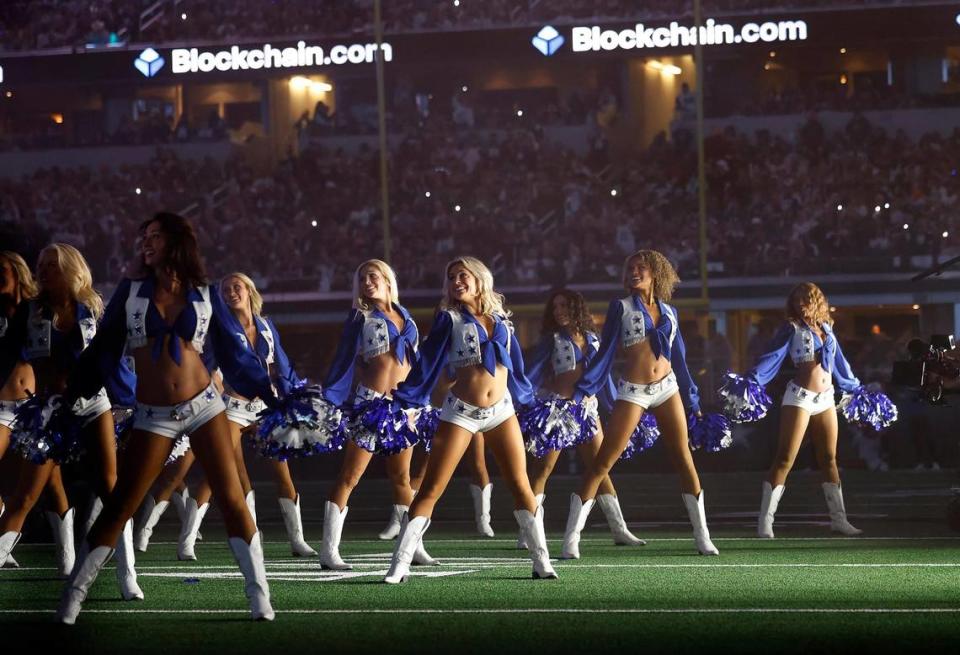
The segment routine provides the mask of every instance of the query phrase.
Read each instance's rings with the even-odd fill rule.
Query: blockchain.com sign
[[[196,48],[176,48],[170,51],[170,69],[173,74],[202,73],[250,70],[289,69],[324,66],[374,63],[380,51],[384,62],[390,62],[394,58],[391,43],[361,43],[333,46],[328,49],[317,45],[310,45],[300,40],[295,46],[278,47],[268,43],[253,47],[234,45],[218,50],[207,50]],[[135,67],[148,78],[154,76],[166,62],[153,48],[148,48],[135,61]]]
[[[674,20],[666,26],[652,27],[639,23],[632,27],[620,30],[606,29],[599,26],[575,26],[570,29],[569,42],[574,53],[604,51],[645,49],[650,50],[700,45],[721,45],[771,43],[807,40],[807,23],[802,20],[790,20],[755,22],[747,22],[740,26],[709,19],[702,26],[684,25]],[[552,26],[545,26],[532,39],[533,46],[546,56],[552,56],[568,40]]]

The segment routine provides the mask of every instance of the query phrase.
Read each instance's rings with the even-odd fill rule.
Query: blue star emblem
[[[463,356],[464,355],[464,351],[462,349],[457,351],[459,356]]]
[[[143,333],[143,327],[138,325],[135,329],[138,335]]]
[[[477,352],[475,347],[471,347],[469,350],[471,354],[475,354]]]
[[[381,343],[385,341],[385,336],[381,335],[378,338]]]
[[[209,390],[204,394],[204,398],[209,401],[213,399],[215,394],[211,391]]]
[[[465,410],[465,406],[463,404],[459,404],[458,403],[457,408],[459,411],[463,411]]]
[[[148,418],[153,418],[154,414],[154,410],[152,408],[148,408],[145,412],[145,416]]]
[[[566,357],[566,361],[571,361],[573,359],[571,355],[567,355]]]
[[[135,320],[138,320],[142,318],[143,314],[138,309],[138,311],[133,314]]]
[[[231,403],[233,408],[239,408],[240,406],[240,402],[235,400]]]
[[[634,393],[637,391],[637,387],[633,385],[630,385],[629,387],[629,391],[632,393]]]
[[[373,339],[371,338],[372,339],[368,339],[368,344],[371,345],[374,343]]]

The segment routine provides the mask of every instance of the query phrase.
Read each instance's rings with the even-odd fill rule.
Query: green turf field
[[[203,529],[206,540],[197,544],[198,562],[175,561],[175,513],[165,516],[148,553],[138,557],[138,568],[146,602],[120,602],[111,568],[103,572],[74,627],[55,626],[52,614],[62,583],[54,578],[51,546],[22,544],[15,550],[22,569],[0,571],[0,634],[28,637],[34,644],[66,642],[78,652],[215,650],[311,652],[338,651],[420,652],[455,649],[462,652],[629,649],[633,651],[793,652],[868,645],[875,651],[954,651],[960,642],[960,533],[949,531],[943,517],[953,473],[845,474],[845,492],[852,522],[867,531],[863,538],[830,538],[816,475],[795,473],[778,514],[776,541],[750,539],[758,500],[759,474],[717,474],[704,477],[708,518],[721,557],[704,559],[695,552],[673,477],[641,475],[616,477],[626,517],[636,533],[650,541],[644,548],[613,547],[598,509],[591,516],[579,561],[557,563],[560,581],[533,581],[525,554],[514,549],[515,532],[506,491],[495,483],[494,540],[472,535],[466,482],[457,480],[440,506],[425,543],[430,553],[442,561],[442,567],[416,568],[408,583],[392,588],[381,583],[393,544],[374,538],[386,517],[386,486],[377,479],[361,486],[347,519],[342,553],[355,569],[346,573],[323,572],[314,561],[291,558],[269,483],[259,485],[258,508],[267,542],[267,566],[277,618],[271,625],[249,622],[239,572],[232,561],[214,511]],[[547,488],[547,528],[552,552],[558,553],[572,478],[558,478]],[[303,486],[307,538],[318,546],[322,523],[320,497],[327,483]]]

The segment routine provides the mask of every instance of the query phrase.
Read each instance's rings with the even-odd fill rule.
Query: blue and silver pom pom
[[[540,459],[550,452],[564,449],[574,444],[584,430],[582,414],[579,418],[576,411],[577,404],[570,400],[558,397],[536,398],[532,403],[519,408],[518,419],[527,451]]]
[[[130,430],[132,430],[135,419],[135,414],[134,410],[127,408],[123,408],[113,407],[112,412],[114,423],[115,438],[118,443],[127,436]]]
[[[688,418],[689,449],[696,451],[702,449],[708,452],[718,452],[731,446],[733,442],[731,421],[724,415],[716,413],[710,413],[699,417],[695,414],[691,414]]]
[[[849,423],[869,426],[878,432],[890,426],[898,417],[898,409],[887,396],[879,391],[871,392],[865,386],[861,386],[853,392],[844,394],[839,404],[840,411]]]
[[[736,423],[744,423],[756,421],[765,417],[773,401],[765,390],[754,379],[729,372],[725,375],[725,381],[718,391],[723,407],[723,413],[732,421]]]
[[[420,411],[416,421],[416,431],[419,437],[420,442],[428,453],[431,451],[433,437],[439,427],[440,419],[440,409],[428,405]]]
[[[317,388],[303,385],[295,388],[281,400],[280,407],[262,412],[259,428],[254,438],[262,455],[281,461],[294,457],[306,457],[342,449],[346,439],[342,410],[324,399]]]
[[[168,465],[173,463],[187,453],[190,449],[191,445],[189,436],[185,434],[181,434],[176,440],[173,448],[166,462]]]
[[[78,460],[85,452],[82,436],[83,420],[61,405],[61,396],[53,395],[48,398],[40,396],[34,396],[15,410],[15,420],[11,436],[11,444],[22,457],[36,464],[45,464],[49,459],[61,464]]]
[[[659,438],[661,434],[655,418],[651,412],[644,412],[640,421],[630,438],[626,448],[619,459],[624,460],[632,458],[633,456],[646,450],[653,446]]]
[[[386,455],[396,454],[418,443],[420,438],[417,432],[415,410],[403,409],[397,402],[382,396],[360,402],[351,410],[346,428],[349,436],[355,444],[369,452]]]

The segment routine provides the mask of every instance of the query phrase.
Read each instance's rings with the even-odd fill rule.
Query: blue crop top
[[[449,364],[455,369],[470,365],[482,365],[490,375],[495,375],[497,366],[502,364],[508,371],[507,387],[516,405],[528,404],[533,398],[533,389],[525,374],[522,352],[516,337],[501,316],[495,316],[492,334],[488,335],[483,326],[468,310],[443,310],[436,315],[431,331],[422,345],[419,359],[414,365],[406,379],[399,385],[394,397],[406,406],[425,406],[440,376]]]
[[[352,308],[345,322],[334,360],[322,386],[324,399],[333,404],[342,406],[348,399],[351,390],[358,356],[366,362],[375,357],[391,351],[398,363],[404,364],[408,359],[414,366],[417,360],[419,335],[416,324],[406,309],[398,304],[393,305],[405,320],[401,330],[378,309],[363,311]]]
[[[613,300],[609,306],[597,354],[587,367],[579,383],[574,398],[578,402],[587,396],[595,395],[607,384],[618,345],[625,347],[647,340],[655,357],[668,359],[676,376],[681,395],[689,409],[695,412],[700,411],[698,388],[692,379],[686,361],[685,345],[679,327],[679,320],[675,308],[657,299],[661,317],[656,326],[638,295],[632,295],[621,300]]]
[[[256,339],[252,349],[263,367],[268,373],[282,396],[287,395],[293,388],[299,384],[300,380],[281,344],[279,334],[276,327],[269,318],[255,315],[253,319],[256,330]],[[214,354],[205,349],[203,358],[209,370],[219,369],[219,365]],[[241,342],[249,349],[250,345],[245,335],[237,335]],[[229,386],[235,388],[232,382],[221,368],[220,372]]]
[[[246,397],[259,398],[271,406],[276,405],[276,398],[263,365],[247,344],[243,329],[214,287],[192,288],[187,292],[187,304],[170,326],[164,322],[153,302],[154,278],[150,277],[143,280],[124,279],[117,288],[106,309],[98,333],[81,356],[70,377],[69,394],[91,398],[103,384],[103,378],[122,359],[128,344],[131,350],[146,345],[146,338],[156,338],[151,353],[155,359],[162,354],[163,339],[169,335],[168,353],[178,365],[181,360],[180,338],[201,346],[200,353],[207,367],[211,369],[211,356],[216,360],[229,384]],[[209,317],[197,306],[210,306]],[[140,288],[135,295],[130,293],[134,284]]]
[[[818,362],[828,374],[831,374],[837,385],[843,392],[852,392],[861,386],[859,379],[853,374],[851,366],[845,357],[829,323],[824,323],[820,326],[826,338],[822,341],[818,334],[806,324],[800,324],[792,321],[784,323],[770,342],[765,353],[758,358],[757,362],[747,375],[752,378],[761,386],[767,385],[777,374],[788,353],[795,365],[808,362]]]

